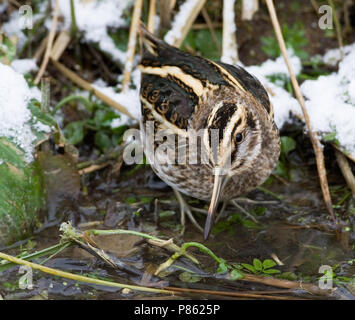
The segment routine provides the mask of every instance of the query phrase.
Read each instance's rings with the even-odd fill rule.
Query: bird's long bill
[[[224,187],[228,179],[229,178],[225,175],[215,174],[214,179],[214,183],[213,190],[207,217],[205,225],[204,234],[205,241],[208,237],[212,226],[214,214],[215,214],[221,195],[223,192]]]

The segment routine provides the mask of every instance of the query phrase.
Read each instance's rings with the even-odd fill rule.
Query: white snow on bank
[[[118,49],[117,48],[112,39],[108,34],[108,27],[119,28],[127,25],[127,22],[124,18],[124,11],[132,6],[134,2],[133,0],[122,0],[116,1],[108,0],[92,1],[74,0],[75,13],[78,29],[84,32],[85,41],[99,43],[100,49],[110,54],[114,59],[124,63],[127,54]],[[62,29],[70,30],[71,26],[71,17],[70,0],[66,1],[59,1],[59,7],[60,13],[64,18],[62,25],[59,27]],[[48,21],[46,25],[49,29],[52,21]]]
[[[325,76],[321,76],[316,80],[307,80],[301,86],[301,91],[305,98],[306,107],[311,121],[312,128],[323,136],[336,131],[336,137],[342,147],[355,158],[355,43],[343,48],[344,56],[344,60],[340,62],[338,72]],[[301,109],[297,100],[281,87],[271,82],[267,77],[268,76],[282,73],[288,76],[288,72],[282,56],[274,60],[268,60],[259,66],[253,66],[245,67],[249,72],[258,78],[267,90],[271,101],[274,107],[275,121],[278,127],[282,128],[283,124],[290,120],[290,113],[303,117]],[[327,52],[321,59],[329,64],[334,65],[340,60],[340,53],[339,49],[334,49]],[[288,53],[293,69],[297,76],[302,70],[301,60],[290,51]]]
[[[25,43],[27,39],[27,37],[23,31],[20,20],[21,18],[18,11],[15,11],[10,14],[9,21],[3,24],[1,28],[4,33],[9,37],[16,36],[18,40],[17,46],[20,50],[21,49]]]
[[[139,98],[139,94],[141,74],[139,69],[133,70],[131,75],[133,84],[136,88],[133,89],[131,88],[126,89],[125,92],[117,92],[117,88],[113,87],[108,87],[104,81],[100,79],[93,83],[94,87],[126,108],[130,114],[138,120],[141,118],[141,106]],[[133,121],[127,116],[121,113],[120,112],[121,118],[119,119],[115,119],[111,125],[113,128],[118,127],[124,124],[129,124]]]
[[[186,24],[191,11],[195,6],[197,4],[198,0],[187,0],[179,7],[179,11],[174,17],[174,19],[172,23],[172,27],[167,33],[164,38],[164,41],[171,45],[173,45],[177,39],[181,38],[181,33],[183,28]]]
[[[38,68],[37,64],[35,59],[16,59],[12,61],[11,66],[15,71],[21,74],[26,74],[32,71],[36,71]]]
[[[329,65],[334,66],[341,60],[341,50],[338,48],[334,49],[328,50],[326,54],[322,57],[321,58],[324,63]],[[355,50],[355,43],[352,44],[344,47],[342,48],[344,55],[347,55]]]
[[[342,146],[355,158],[355,45],[344,47],[344,59],[339,64],[339,71],[326,76],[321,76],[316,80],[307,80],[301,85],[301,90],[306,99],[306,105],[311,121],[313,127],[319,132],[324,135],[332,132],[336,132],[336,137]]]
[[[32,131],[29,122],[31,118],[31,114],[27,107],[28,103],[33,96],[33,92],[30,89],[26,81],[22,75],[16,72],[10,67],[0,63],[0,137],[7,137],[23,150],[25,155],[25,161],[30,162],[33,160],[33,153],[34,149],[33,142],[35,140],[35,136]]]

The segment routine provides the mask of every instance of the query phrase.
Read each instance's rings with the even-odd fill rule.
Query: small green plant
[[[88,115],[85,119],[71,122],[65,126],[63,131],[66,138],[70,144],[77,145],[83,142],[86,137],[93,137],[94,144],[100,151],[104,153],[108,150],[118,145],[122,142],[122,138],[124,131],[129,127],[126,125],[120,125],[116,127],[113,125],[115,121],[120,121],[121,116],[106,105],[102,103],[88,101],[82,97],[74,97],[72,99],[78,98],[81,102],[85,101],[84,105],[85,105]],[[61,102],[57,105],[61,106]]]
[[[185,40],[182,45],[183,50],[190,50],[196,51],[202,56],[209,59],[214,60],[220,60],[220,52],[218,48],[211,35],[210,31],[206,29],[201,30],[193,31],[193,30],[189,32]],[[222,31],[220,30],[216,30],[216,35],[220,46],[222,42]]]
[[[308,59],[308,53],[304,49],[306,46],[308,41],[305,35],[305,30],[304,26],[301,22],[297,22],[290,27],[286,23],[282,27],[282,31],[286,44],[287,48],[292,48],[297,56],[302,59]],[[268,37],[261,37],[262,46],[262,50],[269,56],[273,58],[277,58],[281,54],[277,40],[275,36]]]
[[[245,269],[253,273],[254,274],[265,274],[263,275],[277,274],[282,273],[277,269],[273,269],[273,268],[276,264],[273,260],[269,259],[265,259],[262,263],[259,259],[255,258],[253,260],[253,265],[245,263],[242,263],[241,266]]]
[[[293,138],[286,136],[282,136],[280,140],[281,140],[281,151],[280,158],[275,168],[273,173],[285,179],[289,179],[290,177],[289,169],[287,163],[287,158],[290,152],[296,149],[296,142]]]

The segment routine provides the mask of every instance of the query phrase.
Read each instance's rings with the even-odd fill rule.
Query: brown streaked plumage
[[[148,138],[146,126],[150,121],[154,121],[153,130],[155,135],[161,130],[167,130],[166,140],[154,141],[153,148],[148,149],[145,143],[145,151],[148,159],[157,175],[175,190],[196,198],[211,201],[205,227],[205,239],[208,235],[212,223],[213,215],[220,200],[226,200],[234,198],[253,189],[265,181],[274,168],[280,153],[280,143],[278,131],[273,120],[273,110],[266,92],[258,80],[247,72],[243,68],[209,60],[183,52],[154,37],[142,25],[141,38],[144,46],[140,68],[142,72],[141,88],[142,118],[142,126],[144,138]],[[198,160],[194,163],[177,161],[180,150],[186,151],[188,161],[190,157]],[[192,134],[206,128],[201,135],[196,150],[189,145],[197,137]],[[167,152],[159,152],[164,145],[173,149],[174,161],[170,161]],[[177,144],[178,138],[186,143]]]

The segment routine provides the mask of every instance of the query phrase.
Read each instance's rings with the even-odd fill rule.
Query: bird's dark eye
[[[236,136],[236,138],[235,138],[237,143],[239,143],[243,140],[243,136],[242,133],[238,133]]]

